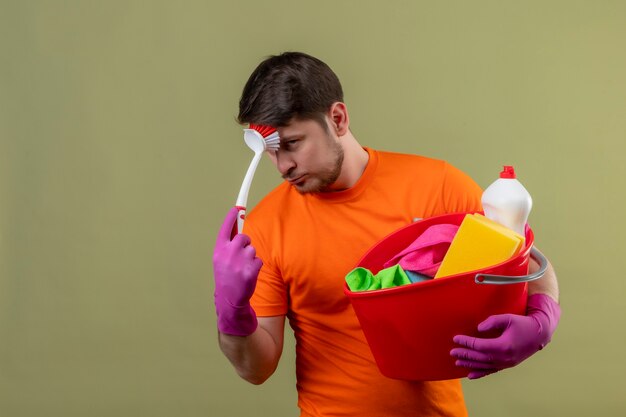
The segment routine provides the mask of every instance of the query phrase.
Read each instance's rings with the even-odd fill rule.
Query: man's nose
[[[286,153],[279,150],[275,155],[277,169],[283,177],[285,175],[296,166],[295,161]]]

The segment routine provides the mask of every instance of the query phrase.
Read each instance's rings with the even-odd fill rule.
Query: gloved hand
[[[237,218],[238,208],[232,208],[228,213],[219,231],[213,254],[213,264],[215,284],[214,299],[216,308],[218,329],[221,333],[239,336],[247,336],[254,332],[258,324],[256,315],[249,302],[254,292],[258,275],[262,265],[262,261],[256,257],[256,250],[250,245],[251,241],[249,236],[242,234],[237,234],[231,239],[231,234]]]
[[[457,358],[456,365],[472,369],[467,378],[472,379],[480,378],[503,369],[515,366],[544,347],[549,343],[558,323],[561,311],[559,305],[550,296],[543,294],[534,294],[528,297],[526,316],[510,314],[493,315],[478,325],[478,330],[482,332],[493,331],[501,331],[500,336],[493,338],[478,338],[462,335],[458,335],[453,338],[454,342],[465,347],[452,349],[450,355]]]

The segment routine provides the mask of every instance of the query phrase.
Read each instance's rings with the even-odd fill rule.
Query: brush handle
[[[235,205],[239,210],[237,217],[237,233],[241,233],[243,229],[244,221],[246,212],[246,208],[248,197],[249,192],[254,174],[262,156],[262,152],[256,152],[249,166],[241,186],[237,200]]]

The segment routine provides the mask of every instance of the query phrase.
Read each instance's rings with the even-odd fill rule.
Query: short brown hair
[[[239,111],[238,120],[240,124],[253,123],[274,126],[286,126],[293,118],[304,119],[313,119],[325,126],[324,115],[334,102],[343,102],[343,92],[339,79],[327,64],[316,58],[301,52],[285,52],[279,55],[270,56],[258,65],[249,78],[243,90],[239,105]]]

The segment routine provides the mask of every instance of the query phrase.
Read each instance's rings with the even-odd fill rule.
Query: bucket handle
[[[475,282],[478,284],[494,284],[499,285],[526,282],[532,281],[543,277],[547,268],[548,262],[546,258],[536,248],[532,247],[529,256],[539,263],[539,270],[535,273],[523,276],[508,276],[484,274],[475,274]]]

